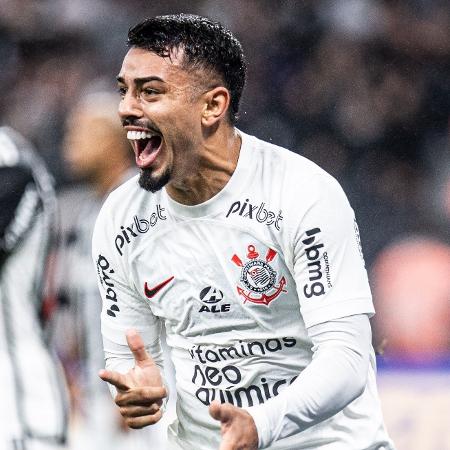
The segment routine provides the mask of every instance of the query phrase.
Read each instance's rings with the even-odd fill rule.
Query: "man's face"
[[[154,192],[171,182],[180,183],[195,170],[201,135],[201,119],[203,104],[201,90],[194,74],[199,72],[189,72],[181,67],[180,58],[175,55],[171,59],[161,57],[149,51],[137,48],[131,48],[126,55],[120,73],[117,78],[121,97],[119,114],[135,153],[136,164],[141,169],[140,184],[144,189]]]

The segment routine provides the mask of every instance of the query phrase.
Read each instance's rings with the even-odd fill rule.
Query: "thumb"
[[[136,330],[132,329],[127,331],[126,336],[128,346],[133,353],[136,364],[141,367],[145,366],[156,365],[152,358],[146,350],[144,342],[142,338]]]
[[[222,423],[230,421],[233,417],[232,410],[232,405],[222,404],[217,401],[212,401],[209,407],[209,412],[211,416],[212,417],[216,420],[220,421]]]

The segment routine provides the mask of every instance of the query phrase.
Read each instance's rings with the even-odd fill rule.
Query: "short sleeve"
[[[135,290],[133,282],[129,277],[130,270],[128,270],[124,261],[117,261],[111,248],[111,242],[115,242],[110,232],[112,220],[107,200],[97,219],[93,235],[93,258],[97,274],[98,284],[102,299],[101,326],[103,336],[117,344],[126,345],[125,332],[132,328],[139,332],[144,341],[145,345],[150,345],[159,340],[161,328],[160,320],[153,314],[150,308]]]
[[[307,204],[295,228],[294,249],[294,273],[301,311],[306,327],[347,316],[357,314],[374,315],[372,299],[359,238],[359,234],[354,213],[339,183],[330,176],[325,174],[315,174],[307,185],[306,192],[302,193],[303,198],[307,198]]]

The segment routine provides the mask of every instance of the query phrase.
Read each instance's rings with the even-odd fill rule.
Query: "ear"
[[[208,127],[213,125],[227,114],[231,98],[230,93],[226,88],[222,86],[218,86],[205,93],[204,96],[205,100],[202,115],[202,125]]]

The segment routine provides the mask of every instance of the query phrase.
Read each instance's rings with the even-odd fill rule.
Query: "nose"
[[[122,120],[128,117],[136,117],[138,118],[142,117],[143,113],[139,100],[132,92],[128,91],[122,98],[119,104],[118,112],[120,117]]]

